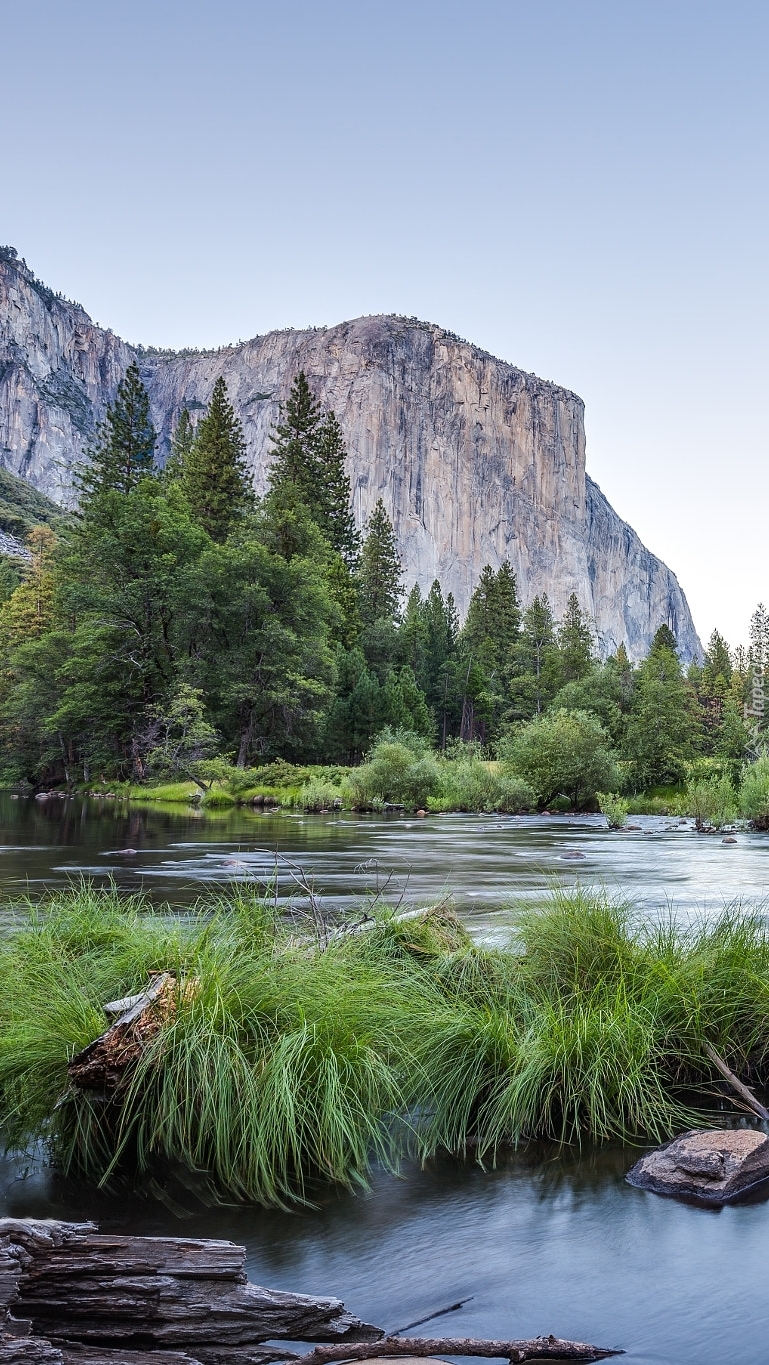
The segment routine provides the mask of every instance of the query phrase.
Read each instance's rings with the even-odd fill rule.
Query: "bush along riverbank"
[[[400,917],[380,909],[340,923],[277,916],[275,907],[242,890],[181,919],[119,894],[83,886],[18,914],[0,949],[0,1123],[7,1148],[20,1151],[42,1138],[61,1169],[95,1183],[144,1179],[179,1166],[206,1179],[217,1197],[286,1206],[312,1199],[323,1181],[363,1188],[373,1161],[393,1170],[406,1152],[427,1160],[441,1151],[491,1161],[501,1149],[535,1138],[567,1142],[620,1137],[659,1141],[730,1106],[723,1067],[760,1088],[769,1078],[769,928],[762,914],[725,913],[717,922],[684,930],[671,921],[645,925],[630,906],[589,891],[557,892],[544,908],[518,913],[506,951],[475,947],[447,903]]]
[[[150,785],[110,784],[88,788],[84,795],[196,805],[211,811],[246,805],[269,806],[320,813],[342,809],[360,812],[406,811],[523,814],[541,810],[602,812],[610,828],[622,829],[629,815],[646,814],[692,818],[700,832],[718,831],[742,819],[758,830],[769,830],[769,756],[762,754],[735,777],[715,759],[702,759],[688,765],[686,785],[653,789],[645,794],[627,795],[626,775],[608,747],[605,733],[586,713],[560,712],[519,728],[498,750],[499,757],[492,761],[478,743],[450,742],[444,752],[435,752],[424,737],[412,731],[384,729],[358,767],[297,765],[278,759],[259,768],[239,770],[219,759],[199,765],[195,777],[183,782]]]

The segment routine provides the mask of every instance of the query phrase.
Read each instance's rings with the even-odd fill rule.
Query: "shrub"
[[[744,769],[742,782],[739,794],[739,805],[740,813],[749,820],[756,829],[763,830],[769,829],[769,754],[762,754],[758,760]]]
[[[629,808],[628,802],[616,794],[598,792],[597,796],[600,812],[605,815],[610,829],[620,829],[624,827]]]
[[[493,811],[499,808],[502,784],[498,775],[474,755],[453,761],[445,762],[440,767],[440,784],[437,795],[430,799],[430,808],[449,811],[468,812]]]
[[[687,813],[693,816],[698,830],[706,828],[719,829],[733,821],[737,814],[737,802],[729,777],[725,775],[720,778],[703,779],[689,784],[686,795],[686,803]]]
[[[318,812],[339,807],[342,803],[340,788],[327,781],[320,779],[312,779],[301,788],[296,803],[307,812]]]
[[[427,749],[424,740],[415,735],[420,744],[410,746],[402,740],[395,741],[386,736],[377,740],[365,763],[351,773],[349,780],[351,801],[354,809],[374,809],[378,803],[402,805],[412,808],[426,806],[428,799],[439,789],[440,771],[437,760]]]
[[[529,783],[540,805],[546,806],[562,795],[576,808],[583,808],[593,801],[598,790],[610,790],[617,784],[617,773],[610,747],[609,737],[598,720],[587,712],[569,712],[562,709],[538,717],[503,739],[499,746],[500,758],[505,768]]]

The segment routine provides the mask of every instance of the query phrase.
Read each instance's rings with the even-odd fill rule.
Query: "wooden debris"
[[[297,1359],[296,1365],[328,1365],[340,1361],[354,1361],[407,1356],[416,1357],[452,1355],[507,1359],[511,1362],[543,1360],[573,1360],[589,1362],[601,1360],[625,1353],[617,1349],[602,1348],[589,1344],[561,1339],[551,1336],[524,1340],[492,1340],[461,1338],[420,1339],[388,1336],[374,1344],[369,1343],[345,1348],[321,1346]]]
[[[264,1365],[277,1361],[296,1361],[298,1365],[330,1365],[337,1361],[454,1355],[506,1358],[512,1362],[535,1360],[599,1361],[619,1352],[549,1337],[526,1341],[487,1341],[449,1338],[430,1340],[392,1336],[350,1314],[339,1299],[287,1293],[249,1283],[244,1270],[245,1248],[226,1241],[98,1233],[94,1224],[0,1218],[0,1365]],[[300,1357],[279,1345],[282,1340],[327,1343]]]
[[[705,1043],[704,1049],[709,1058],[736,1093],[740,1097],[750,1110],[763,1120],[769,1122],[769,1112],[756,1098],[752,1091],[740,1081],[738,1077],[732,1072],[726,1063],[709,1043]]]
[[[106,1014],[118,1014],[117,1019],[107,1030],[72,1058],[67,1068],[70,1081],[81,1089],[113,1092],[138,1060],[143,1049],[176,1009],[177,982],[174,975],[164,972],[156,975],[143,993],[108,1003],[105,1007]]]

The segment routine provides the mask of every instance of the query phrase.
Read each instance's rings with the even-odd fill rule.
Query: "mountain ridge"
[[[276,330],[217,350],[172,352],[132,345],[92,322],[86,311],[40,284],[28,265],[0,250],[0,464],[61,504],[73,504],[72,472],[131,359],[136,359],[149,392],[162,462],[183,406],[196,418],[204,411],[216,378],[223,376],[243,424],[255,488],[264,491],[269,465],[270,433],[297,369],[304,369],[322,404],[335,410],[347,442],[354,511],[360,526],[381,496],[395,525],[409,589],[416,581],[425,592],[436,576],[464,610],[485,562],[496,568],[507,558],[518,576],[523,602],[546,590],[558,615],[572,590],[594,620],[602,655],[625,643],[632,658],[642,657],[660,623],[672,626],[685,662],[702,651],[685,597],[674,575],[616,513],[585,469],[584,403],[573,391],[524,371],[437,325],[395,315],[370,315],[321,328]]]

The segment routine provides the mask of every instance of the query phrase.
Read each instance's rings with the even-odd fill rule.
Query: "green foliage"
[[[685,777],[685,763],[696,751],[698,735],[693,692],[683,678],[673,636],[668,627],[663,625],[657,633],[648,657],[637,671],[635,691],[628,725],[625,752],[632,762],[636,785],[641,788],[679,782]]]
[[[273,458],[269,478],[271,491],[281,497],[293,495],[304,505],[329,545],[350,569],[356,566],[360,545],[351,507],[352,499],[350,483],[346,468],[346,449],[340,425],[334,412],[322,413],[320,404],[311,392],[305,373],[301,370],[294,379],[289,396],[282,410],[282,418],[273,435]]]
[[[400,731],[383,733],[376,742],[365,763],[351,772],[349,780],[349,799],[354,809],[372,809],[388,804],[417,808],[426,807],[427,799],[438,791],[440,780],[439,766],[421,735]]]
[[[616,770],[608,736],[596,718],[585,712],[571,712],[560,710],[537,718],[509,734],[499,745],[500,758],[507,768],[530,784],[540,806],[547,806],[561,796],[566,797],[574,808],[580,809],[592,803],[598,791],[610,789],[616,783]]]
[[[681,928],[667,917],[656,924],[602,892],[560,890],[542,907],[518,910],[512,946],[492,951],[474,946],[447,904],[397,917],[379,911],[368,932],[298,937],[295,923],[284,930],[272,907],[245,887],[181,920],[141,901],[83,886],[23,913],[0,945],[0,1117],[7,1146],[21,1149],[42,1138],[63,1170],[102,1183],[117,1176],[139,1181],[165,1162],[198,1174],[218,1197],[286,1206],[309,1200],[329,1181],[360,1189],[374,1162],[393,1169],[410,1145],[423,1156],[471,1150],[484,1162],[508,1145],[531,1139],[664,1139],[685,1125],[713,1123],[714,1072],[708,1044],[752,1084],[769,1079],[769,931],[765,917],[728,911],[718,920]],[[122,1083],[106,1103],[68,1083],[66,1062],[104,1029],[103,1002],[142,989],[151,972],[173,971],[176,984]]]
[[[629,810],[629,803],[617,794],[597,792],[596,796],[601,813],[605,815],[610,829],[620,829],[624,827]]]
[[[14,536],[23,541],[35,525],[44,524],[50,525],[54,530],[59,527],[64,517],[62,510],[59,506],[24,480],[16,476],[6,469],[0,467],[0,530]]]
[[[397,618],[402,591],[402,566],[391,521],[380,498],[367,522],[359,572],[359,594],[361,618],[365,626],[370,627],[381,621],[393,621]]]
[[[253,489],[245,458],[245,442],[240,421],[230,403],[224,378],[220,377],[215,382],[209,407],[192,440],[189,413],[184,412],[177,430],[173,455],[174,465],[178,462],[179,482],[194,517],[215,542],[223,542],[235,524],[253,505]]]
[[[515,814],[534,808],[535,798],[531,789],[522,779],[500,773],[495,765],[483,760],[472,752],[472,746],[462,746],[471,750],[466,755],[460,753],[440,764],[440,784],[436,795],[428,798],[427,808],[434,812],[470,812],[493,811]]]
[[[321,812],[339,807],[342,803],[341,789],[330,782],[317,778],[313,778],[300,789],[297,804],[307,812]]]
[[[87,462],[76,469],[76,480],[80,497],[81,514],[102,495],[111,492],[130,493],[142,479],[154,473],[156,434],[150,418],[149,398],[135,360],[129,366],[118,388],[115,403],[108,406],[105,420],[98,430],[95,443],[87,449]]]
[[[728,775],[719,778],[701,779],[690,783],[687,788],[686,797],[686,812],[695,818],[696,826],[699,831],[706,828],[719,829],[730,823],[736,818],[738,808],[734,790]]]
[[[739,794],[739,806],[740,814],[751,822],[756,829],[769,831],[769,754],[763,753],[757,761],[745,767]]]

